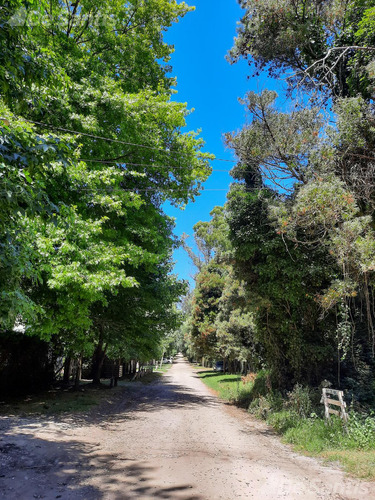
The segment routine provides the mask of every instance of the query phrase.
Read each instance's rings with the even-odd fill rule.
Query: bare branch
[[[330,85],[336,76],[334,71],[347,53],[351,51],[364,51],[375,52],[375,47],[370,47],[351,45],[352,46],[331,47],[325,55],[325,56],[318,60],[314,61],[311,65],[304,69],[302,69],[287,77],[286,80],[291,80],[299,76],[303,76],[298,85],[302,85],[306,83],[307,79],[310,79],[310,84],[314,85],[317,88],[322,87],[325,85]],[[318,72],[322,73],[319,77],[319,82],[314,80],[314,75]],[[330,57],[337,52],[337,55],[334,60],[328,64]]]

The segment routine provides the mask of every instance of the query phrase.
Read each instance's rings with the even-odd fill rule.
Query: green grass
[[[373,450],[368,451],[360,450],[334,450],[330,451],[325,451],[320,454],[327,462],[338,462],[341,464],[345,471],[359,478],[368,480],[375,481],[375,451]]]
[[[159,379],[164,374],[172,367],[172,364],[163,364],[162,367],[157,370],[154,369],[153,371],[148,373],[142,377],[137,379],[135,380],[144,384],[148,384]]]
[[[198,375],[206,385],[216,392],[220,398],[243,406],[242,402],[247,401],[249,392],[251,391],[252,385],[250,384],[243,385],[240,375],[227,374],[215,372],[211,370],[198,371]]]
[[[331,462],[338,462],[343,468],[347,472],[357,477],[375,481],[375,436],[370,434],[367,430],[365,425],[356,423],[356,418],[353,414],[349,419],[348,430],[343,429],[342,423],[337,419],[328,424],[321,419],[306,419],[295,422],[295,425],[288,428],[283,435],[283,441],[292,444],[295,449],[313,456],[317,456]],[[276,416],[271,416],[269,420],[270,424]]]
[[[162,367],[157,370],[156,372],[154,370],[154,373],[158,373],[162,372],[163,373],[167,372],[173,365],[172,363],[167,363],[169,364],[162,364]]]

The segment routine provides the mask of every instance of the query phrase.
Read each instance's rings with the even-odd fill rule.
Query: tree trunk
[[[82,356],[79,356],[79,357],[76,361],[75,381],[74,386],[74,390],[78,390],[80,381],[81,380],[82,370]]]
[[[99,385],[100,381],[101,373],[105,357],[105,349],[103,349],[103,341],[99,340],[98,344],[95,350],[93,355],[92,370],[92,374],[93,384],[95,385]]]
[[[71,364],[72,360],[71,356],[66,356],[64,363],[64,369],[63,380],[63,384],[67,386],[69,385],[71,370]]]
[[[165,350],[163,350],[163,353],[161,357],[160,364],[160,369],[162,367],[164,355],[165,354]]]
[[[112,361],[111,371],[110,388],[117,387],[118,383],[119,374],[120,370],[120,362],[118,361]]]

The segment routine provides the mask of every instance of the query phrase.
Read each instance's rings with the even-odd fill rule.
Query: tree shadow
[[[127,498],[146,498],[202,500],[201,496],[193,493],[191,484],[178,484],[167,487],[157,487],[158,470],[139,461],[125,458],[121,455],[99,452],[99,444],[91,445],[75,441],[55,442],[35,437],[9,427],[0,442],[0,495],[8,500],[41,498],[48,499],[60,498],[73,500],[78,499],[98,500],[103,499],[123,500]]]
[[[112,423],[138,418],[137,414],[143,412],[154,412],[166,409],[181,409],[194,408],[198,406],[216,406],[220,404],[217,399],[209,395],[199,394],[194,390],[184,386],[163,381],[162,383],[154,383],[146,385],[139,383],[135,383],[127,387],[120,397],[113,401],[96,408],[85,414],[78,414],[70,416],[77,423],[85,424],[87,420],[98,425],[102,423],[105,425],[109,420]]]
[[[144,384],[140,382],[134,382],[128,385],[122,390],[115,393],[108,391],[108,398],[106,398],[97,406],[89,409],[85,412],[75,413],[61,413],[54,415],[49,415],[48,418],[56,422],[77,426],[95,425],[106,428],[114,424],[136,419],[139,418],[138,413],[143,412],[154,412],[166,409],[179,409],[194,408],[201,405],[208,406],[216,406],[220,404],[217,399],[211,396],[198,393],[196,391],[185,386],[171,383],[164,380],[158,380],[148,384]],[[34,415],[29,418],[35,421],[43,421],[44,417],[41,415]]]
[[[142,458],[133,460],[126,457],[126,451],[120,454],[103,452],[101,443],[90,444],[69,438],[69,429],[82,426],[97,426],[111,430],[113,425],[128,421],[146,418],[146,413],[166,410],[192,409],[201,406],[217,406],[221,404],[214,397],[164,379],[147,384],[136,382],[126,385],[123,390],[115,393],[108,392],[108,397],[102,404],[83,413],[71,413],[45,417],[41,416],[17,417],[0,417],[0,480],[0,498],[13,499],[54,498],[95,500],[100,499],[123,500],[127,498],[146,498],[202,500],[190,484],[174,484],[158,485],[158,467],[149,466]],[[46,434],[41,437],[33,434],[47,424]],[[55,426],[49,439],[48,430],[49,424]],[[66,436],[58,436],[64,429],[68,431]]]
[[[225,375],[228,377],[221,382],[240,381],[241,381],[241,375],[231,374],[226,373],[222,372],[199,372],[205,374],[203,375],[195,375],[195,378],[202,379],[211,377],[215,377],[223,375]],[[233,376],[229,377],[226,375],[231,375]]]
[[[216,377],[218,376],[218,372],[207,371],[203,371],[201,372],[197,372],[200,374],[194,375],[195,378],[202,379],[209,377]]]

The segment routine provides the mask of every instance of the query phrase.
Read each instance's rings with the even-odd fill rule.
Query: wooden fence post
[[[322,388],[322,394],[321,403],[324,403],[325,407],[325,418],[330,421],[330,415],[333,414],[338,416],[346,423],[348,420],[348,415],[346,411],[346,404],[343,397],[343,391],[335,390],[336,389]],[[334,396],[338,399],[333,399]],[[333,405],[336,408],[332,408]]]

